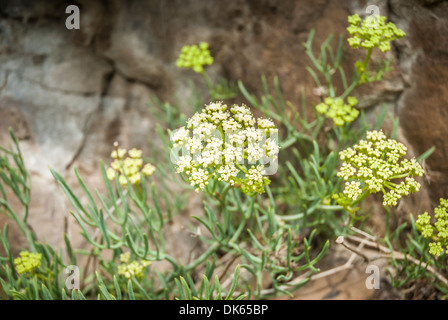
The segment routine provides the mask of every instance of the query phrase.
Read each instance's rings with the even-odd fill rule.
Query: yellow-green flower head
[[[182,47],[181,52],[176,64],[180,68],[192,68],[195,72],[200,73],[204,72],[203,65],[210,65],[213,63],[213,59],[210,54],[209,47],[208,43],[202,42],[198,45],[200,46],[196,45],[186,46]]]
[[[347,203],[346,199],[356,200],[361,193],[367,190],[371,193],[383,192],[383,206],[396,206],[399,199],[403,197],[419,190],[420,185],[413,177],[423,175],[423,170],[419,163],[414,159],[400,159],[406,155],[407,148],[402,144],[392,139],[387,139],[384,133],[381,131],[367,131],[367,140],[360,140],[358,144],[339,153],[340,157],[343,163],[337,175],[341,177],[346,181],[343,199],[337,198],[342,202]]]
[[[156,169],[152,164],[148,163],[143,167],[142,172],[145,176],[149,176],[153,175]]]
[[[341,126],[345,123],[350,123],[356,119],[359,115],[359,111],[354,107],[359,101],[354,97],[348,97],[347,102],[349,104],[345,104],[343,100],[339,98],[335,99],[331,98],[327,98],[321,103],[316,106],[316,110],[320,113],[325,115],[330,118],[332,118],[336,126]]]
[[[348,17],[349,26],[347,29],[351,37],[347,39],[349,44],[352,48],[357,48],[362,47],[366,49],[370,49],[375,47],[379,48],[382,52],[390,51],[390,42],[394,40],[400,39],[406,35],[402,30],[397,28],[394,23],[390,22],[386,23],[386,16],[368,16],[363,20],[356,14]]]
[[[39,267],[41,263],[42,254],[38,253],[30,253],[27,251],[24,251],[20,252],[20,257],[14,259],[14,264],[16,269],[19,274],[23,274],[29,272],[29,273],[33,273],[37,267]]]
[[[139,150],[135,148],[134,148],[130,150],[129,151],[128,153],[130,157],[134,159],[138,159],[142,157],[142,150]]]
[[[129,279],[133,276],[138,279],[142,279],[144,269],[150,265],[151,263],[150,261],[144,260],[139,261],[133,260],[135,261],[130,262],[130,253],[125,253],[120,255],[120,261],[123,263],[118,266],[118,274],[124,276],[128,279]]]
[[[126,149],[117,148],[117,149],[112,151],[111,156],[114,159],[122,159],[126,153],[127,152]]]
[[[201,113],[197,113],[188,119],[186,127],[182,127],[171,133],[171,140],[175,148],[182,148],[186,151],[175,162],[177,172],[186,174],[197,192],[207,187],[210,179],[226,182],[250,195],[264,192],[264,186],[268,185],[271,181],[266,177],[265,164],[276,161],[279,150],[277,135],[278,131],[272,119],[260,118],[256,119],[248,107],[244,105],[233,105],[229,111],[227,105],[220,102],[214,102],[205,106]]]
[[[429,244],[430,248],[429,253],[436,256],[440,256],[446,249],[448,245],[448,200],[442,198],[440,201],[440,205],[434,209],[434,216],[436,221],[433,226],[431,223],[431,217],[426,212],[418,216],[416,223],[417,230],[419,230],[423,237],[433,240],[433,242]]]
[[[120,256],[120,262],[125,263],[129,263],[130,259],[130,252],[125,252],[127,253],[122,253]]]
[[[429,253],[435,256],[440,256],[444,251],[444,250],[441,243],[439,242],[433,242],[429,244]]]
[[[117,147],[111,154],[111,156],[114,160],[106,171],[107,178],[112,181],[118,177],[119,183],[124,186],[128,185],[128,180],[133,186],[141,182],[141,173],[145,176],[150,176],[154,174],[155,168],[152,164],[148,163],[144,165],[144,162],[142,158],[142,150],[134,148],[128,151]],[[125,157],[127,153],[129,157]]]

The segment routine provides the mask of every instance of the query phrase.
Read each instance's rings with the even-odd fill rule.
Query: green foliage
[[[9,133],[13,144],[9,150],[0,146],[0,192],[1,196],[0,201],[0,212],[5,215],[16,223],[32,248],[34,240],[33,235],[29,230],[27,223],[29,212],[29,207],[31,187],[30,175],[29,174],[25,167],[24,161],[20,150],[18,141],[13,132],[10,128]],[[11,205],[11,200],[7,198],[6,188],[9,188],[13,192],[13,196],[17,199],[22,206],[23,213],[19,214]]]
[[[412,215],[410,215],[410,223],[403,223],[394,230],[389,229],[385,236],[381,241],[387,247],[389,252],[395,252],[391,254],[390,265],[387,270],[390,276],[392,286],[396,288],[409,288],[414,283],[419,280],[423,280],[436,290],[446,297],[448,293],[448,278],[443,274],[446,274],[448,261],[446,253],[441,254],[438,258],[429,252],[431,242],[421,234],[418,229],[417,224]],[[390,213],[388,210],[386,220],[386,225],[389,225]]]
[[[175,297],[176,299],[191,300],[228,300],[232,299],[237,300],[241,300],[246,298],[246,294],[242,293],[237,294],[235,291],[237,288],[239,278],[240,270],[240,266],[238,265],[235,270],[230,287],[226,295],[221,285],[217,275],[212,283],[204,273],[198,289],[196,289],[194,283],[188,275],[188,280],[181,276],[177,279],[175,279],[176,284],[178,288],[179,297]]]

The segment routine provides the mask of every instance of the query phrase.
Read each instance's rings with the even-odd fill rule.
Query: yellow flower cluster
[[[133,260],[135,261],[130,262],[130,253],[128,252],[120,255],[120,260],[122,264],[118,266],[118,274],[124,276],[128,279],[129,279],[133,276],[138,279],[140,279],[143,275],[143,270],[151,264],[151,262],[146,260],[141,260],[140,262]]]
[[[436,221],[433,226],[431,223],[431,218],[427,212],[418,216],[416,223],[417,228],[424,237],[433,240],[429,245],[429,253],[436,256],[440,256],[446,249],[448,245],[448,200],[441,198],[440,201],[440,205],[434,210],[434,214]]]
[[[27,251],[23,251],[21,252],[20,253],[20,257],[14,259],[14,264],[16,269],[19,274],[23,274],[27,272],[31,272],[30,273],[34,272],[36,268],[40,266],[41,262],[42,254],[38,253],[31,253]]]
[[[204,72],[203,65],[210,65],[213,63],[213,59],[210,54],[209,47],[208,43],[204,42],[200,42],[199,46],[195,45],[187,46],[182,47],[181,52],[176,64],[179,68],[192,68],[195,72],[200,73]]]
[[[134,148],[128,151],[117,146],[110,156],[115,160],[111,164],[107,171],[107,176],[109,180],[115,180],[118,175],[120,185],[128,185],[128,179],[131,184],[138,184],[141,180],[141,173],[146,176],[150,176],[154,174],[155,168],[152,164],[148,163],[143,166],[142,151]],[[128,156],[129,157],[125,157],[127,152]]]
[[[368,50],[377,47],[383,52],[390,51],[390,42],[397,39],[400,39],[406,35],[402,30],[397,28],[394,23],[390,22],[386,23],[386,17],[384,16],[367,17],[362,21],[360,17],[360,16],[356,14],[348,17],[348,21],[350,25],[347,30],[351,36],[348,40],[349,45],[353,48],[357,48],[362,47]],[[361,21],[361,26],[358,25]]]
[[[345,105],[343,100],[339,98],[334,99],[329,97],[321,103],[316,106],[316,110],[320,113],[325,115],[330,118],[332,118],[336,126],[341,126],[345,123],[350,123],[356,119],[359,115],[359,111],[354,107],[359,101],[354,97],[348,97],[347,102],[349,103]]]

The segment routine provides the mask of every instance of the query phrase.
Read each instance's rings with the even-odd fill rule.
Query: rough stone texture
[[[397,108],[404,134],[413,146],[416,153],[420,154],[433,145],[438,149],[426,162],[427,177],[433,202],[438,202],[439,198],[448,196],[448,147],[446,139],[448,135],[448,126],[447,122],[448,112],[448,93],[446,86],[448,79],[448,39],[446,35],[448,31],[448,3],[444,1],[409,1],[405,3],[398,1],[391,1],[390,6],[392,12],[409,37],[403,42],[397,45],[398,60],[405,80],[405,89],[397,104]]]
[[[242,80],[248,90],[256,94],[261,92],[261,75],[266,75],[270,85],[274,76],[278,76],[285,98],[298,106],[303,85],[310,108],[317,98],[313,93],[314,83],[305,67],[310,64],[302,45],[312,28],[316,29],[315,48],[331,33],[335,35],[332,43],[336,45],[339,34],[345,34],[347,15],[354,13],[365,14],[366,1],[247,0],[221,1],[180,0],[126,1],[76,1],[81,11],[81,30],[66,30],[65,25],[67,1],[0,1],[0,145],[8,145],[7,127],[12,126],[20,140],[26,163],[31,173],[34,193],[30,220],[37,232],[51,243],[60,245],[68,211],[67,201],[52,179],[48,167],[54,168],[74,183],[73,167],[77,165],[92,187],[99,187],[98,158],[107,159],[113,142],[118,141],[126,147],[136,146],[150,152],[149,143],[157,143],[154,118],[148,111],[147,104],[152,95],[173,102],[178,100],[186,111],[192,94],[186,81],[191,78],[201,91],[206,92],[200,77],[192,72],[175,68],[175,61],[182,45],[208,41],[216,61],[208,70],[213,79],[222,76],[234,81]],[[373,122],[384,103],[390,112],[400,117],[399,139],[408,145],[412,155],[418,155],[434,145],[438,149],[425,164],[427,172],[424,191],[404,202],[399,209],[405,216],[433,207],[440,197],[448,195],[448,145],[445,140],[448,135],[448,92],[445,87],[448,80],[448,5],[447,1],[382,0],[367,2],[379,6],[381,15],[386,15],[408,34],[406,38],[393,44],[394,70],[383,82],[358,88],[356,94],[360,99],[360,106],[368,110],[367,117]],[[345,43],[346,54],[342,63],[349,72],[361,52],[349,49]],[[181,232],[177,241],[190,236]],[[68,223],[74,235],[77,228]],[[377,51],[373,56],[374,60],[381,56]]]

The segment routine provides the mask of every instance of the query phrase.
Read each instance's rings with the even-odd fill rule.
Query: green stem
[[[368,52],[366,57],[363,63],[364,67],[367,68],[367,65],[371,57],[371,56],[373,49],[374,48],[370,48],[369,50],[368,48]]]
[[[218,127],[221,137],[222,141],[226,141],[225,139],[225,135],[223,131],[222,125],[221,123]]]
[[[178,264],[174,258],[167,254],[166,254],[162,256],[161,255],[160,260],[165,260],[171,263],[175,270],[176,270],[180,267],[179,266]]]
[[[245,225],[247,220],[246,219],[242,219],[242,220],[238,228],[235,232],[230,241],[233,242],[235,242],[238,238],[244,228]]]
[[[256,295],[256,299],[260,299],[261,295],[261,294],[263,279],[262,275],[263,273],[262,271],[258,271],[257,273],[256,280],[256,288],[257,292]]]
[[[318,205],[317,208],[318,209],[326,210],[331,211],[338,211],[344,209],[344,207],[339,205]]]
[[[224,205],[225,203],[225,199],[227,194],[231,187],[230,183],[229,185],[228,183],[224,188],[224,189],[221,194],[221,204]]]
[[[187,266],[185,268],[186,271],[190,271],[194,269],[206,260],[207,258],[221,247],[221,245],[219,242],[215,242],[214,244],[197,259]]]
[[[275,272],[283,272],[287,271],[287,268],[282,266],[280,266],[273,264],[275,265],[271,265],[271,270],[273,270]],[[234,251],[240,252],[239,248],[241,248],[238,245],[230,241],[227,243],[223,244],[230,248],[236,250]],[[251,258],[254,263],[256,264],[260,264],[262,263],[262,259],[258,257],[252,256]]]
[[[35,237],[29,227],[25,220],[20,219],[18,215],[15,212],[10,206],[8,203],[4,202],[0,204],[0,205],[4,205],[5,209],[3,209],[9,211],[9,215],[4,211],[5,215],[6,215],[12,218],[16,223],[20,230],[27,240],[28,243],[30,247],[30,250],[34,252],[35,251],[35,247],[34,243]]]
[[[143,192],[142,187],[138,184],[133,185],[135,186],[136,190],[137,198],[140,200],[144,199],[143,198]]]
[[[341,96],[342,101],[343,100],[346,99],[351,92],[355,89],[359,82],[359,77],[360,76],[356,75],[351,85],[345,91]]]
[[[384,181],[384,185],[390,189],[393,190],[397,189],[396,188],[396,184],[388,181],[386,181],[385,183]]]
[[[209,92],[212,97],[212,99],[214,99],[213,96],[213,86],[211,81],[208,75],[205,71],[202,71],[201,74],[203,77],[209,90]]]
[[[389,179],[395,179],[404,178],[409,176],[409,173],[405,173],[400,175],[391,176]]]
[[[341,141],[345,141],[346,134],[346,130],[345,129],[346,124],[345,122],[343,126],[341,126]]]
[[[311,49],[311,45],[306,44],[306,53],[309,57],[312,62],[316,68],[316,69],[322,73],[323,73],[323,68],[320,64],[316,59]]]
[[[24,213],[23,220],[26,224],[27,222],[27,221],[29,213],[29,207],[27,204],[24,209]]]
[[[327,82],[328,92],[329,90],[329,95],[331,98],[335,98],[335,94],[333,86],[331,80],[331,74],[329,70],[325,72],[325,78]]]
[[[242,166],[238,163],[236,163],[236,166],[242,171],[246,174],[248,174],[248,172],[246,168]]]
[[[355,75],[352,83],[349,88],[347,88],[343,94],[342,93],[341,99],[346,99],[351,92],[355,89],[359,82],[359,76],[355,71]],[[369,62],[372,54],[373,48],[370,48],[368,51],[367,55],[363,63],[364,69],[367,69],[367,65]]]

